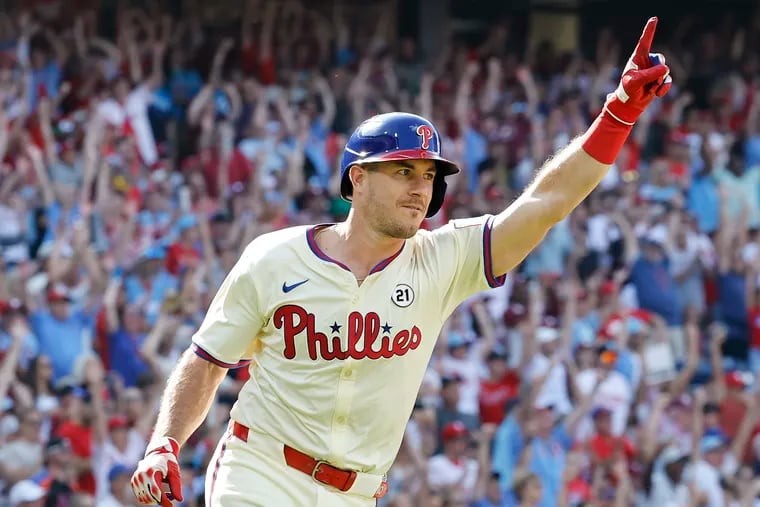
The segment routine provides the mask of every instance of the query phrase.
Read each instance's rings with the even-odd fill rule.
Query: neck
[[[346,220],[335,227],[335,231],[342,241],[337,248],[340,256],[351,261],[347,264],[355,271],[356,277],[365,277],[371,269],[381,261],[393,255],[402,247],[404,240],[385,236],[370,228],[366,221],[356,214],[353,208]]]

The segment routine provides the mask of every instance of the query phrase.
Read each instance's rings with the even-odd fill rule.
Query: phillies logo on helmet
[[[417,135],[421,136],[421,148],[425,150],[430,149],[430,141],[434,136],[434,131],[430,126],[426,125],[419,125],[416,130]]]

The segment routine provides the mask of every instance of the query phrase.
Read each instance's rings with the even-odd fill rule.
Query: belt
[[[284,444],[283,452],[286,464],[291,467],[311,477],[318,482],[332,487],[342,492],[350,492],[374,498],[382,498],[388,492],[388,485],[384,476],[341,469],[333,466],[329,462],[314,458],[302,452]],[[247,443],[250,429],[237,421],[232,421],[232,434],[239,439]],[[378,477],[380,483],[378,488]]]

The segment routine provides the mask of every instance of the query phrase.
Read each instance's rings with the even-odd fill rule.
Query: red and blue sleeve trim
[[[496,276],[493,271],[493,264],[491,238],[494,216],[489,217],[484,226],[483,235],[483,245],[484,267],[485,276],[488,283],[491,288],[501,287],[506,282],[506,274],[500,276]]]
[[[201,358],[218,366],[229,369],[234,369],[243,367],[248,365],[252,361],[249,359],[241,360],[236,363],[229,363],[221,361],[216,358],[209,353],[201,347],[195,343],[192,344],[192,349],[195,354]]]

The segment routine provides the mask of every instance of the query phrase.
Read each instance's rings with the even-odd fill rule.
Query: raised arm
[[[652,66],[652,61],[657,58],[664,62],[664,57],[651,55],[649,51],[657,22],[653,17],[647,24],[637,46],[626,67],[617,90],[609,95],[602,112],[584,135],[576,139],[545,164],[534,180],[517,200],[497,216],[494,222],[492,235],[493,271],[495,275],[501,275],[513,269],[541,241],[552,226],[563,219],[598,185],[618,155],[638,118],[655,97],[664,95],[671,86],[668,67],[662,63]]]
[[[87,361],[84,367],[86,384],[91,395],[92,415],[92,420],[91,424],[92,432],[92,442],[97,447],[102,446],[108,437],[106,410],[103,403],[102,394],[104,387],[104,378],[105,374],[102,365],[99,360],[92,358]]]
[[[228,37],[223,39],[217,48],[212,61],[209,79],[209,81],[213,87],[219,86],[222,79],[222,73],[225,61],[229,52],[234,47],[234,38]]]
[[[718,402],[722,401],[726,393],[726,386],[722,352],[722,347],[727,337],[727,328],[721,323],[716,322],[711,325],[709,330],[710,336],[709,342],[710,354],[710,360],[712,371],[712,381],[713,395]]]
[[[496,106],[500,97],[502,77],[502,65],[499,57],[489,57],[487,64],[487,75],[484,92],[480,96],[480,108],[484,111],[492,111]]]
[[[617,226],[623,238],[624,264],[625,266],[630,267],[639,255],[638,241],[635,233],[629,221],[622,212],[616,211],[610,214],[610,217]]]
[[[565,427],[568,434],[573,436],[577,434],[577,429],[581,422],[591,410],[599,389],[602,384],[607,378],[608,372],[598,375],[591,392],[587,394],[581,394],[580,399],[573,409],[573,410],[567,417],[565,421]]]
[[[420,92],[418,98],[418,106],[420,113],[423,117],[429,118],[432,117],[433,107],[433,94],[432,90],[433,88],[434,78],[432,74],[428,72],[424,72],[421,78],[420,87]]]
[[[259,58],[260,62],[267,62],[271,60],[273,55],[273,36],[277,14],[278,2],[267,2],[265,7],[263,8],[264,12],[261,27],[259,42]]]
[[[58,155],[56,149],[56,145],[52,127],[51,100],[47,97],[42,97],[39,102],[38,107],[38,116],[40,128],[44,144],[44,152],[47,164],[53,164],[58,161]]]
[[[684,329],[687,342],[687,354],[686,363],[676,378],[671,382],[669,392],[672,397],[676,397],[686,390],[697,368],[699,360],[699,346],[700,332],[698,327],[693,324],[686,324]]]
[[[91,294],[99,293],[104,290],[107,285],[107,275],[104,271],[97,254],[93,248],[90,234],[91,224],[91,204],[87,202],[82,205],[82,217],[76,221],[73,227],[72,244],[76,256],[89,277],[91,282]]]
[[[701,458],[700,442],[704,434],[704,407],[707,401],[707,396],[704,388],[699,387],[694,390],[693,400],[691,428],[692,432],[692,441],[691,458],[692,462],[698,462]]]
[[[55,193],[52,181],[49,176],[42,152],[39,148],[30,141],[27,141],[26,154],[30,161],[39,185],[41,189],[44,202],[46,206],[51,206],[55,201]]]
[[[207,83],[192,100],[188,108],[187,116],[188,118],[188,122],[193,126],[198,126],[201,120],[201,117],[203,110],[213,97],[213,87]]]
[[[161,34],[152,44],[152,56],[151,73],[143,83],[151,90],[155,90],[163,84],[163,65],[167,49],[170,43],[172,22],[170,17],[163,16],[160,23],[161,29]]]
[[[325,128],[331,129],[336,112],[336,104],[334,95],[326,79],[322,75],[317,75],[314,80],[314,84],[316,89],[320,95],[324,107],[324,111],[321,117],[322,123]]]
[[[656,458],[658,449],[658,436],[657,431],[659,430],[663,415],[672,398],[667,393],[659,392],[652,405],[652,409],[640,432],[640,458],[646,463],[650,463]]]
[[[743,400],[745,407],[745,414],[740,424],[736,434],[730,445],[730,451],[737,461],[742,461],[744,453],[758,419],[757,393],[743,393]]]
[[[20,357],[24,339],[28,335],[28,330],[21,320],[17,318],[10,323],[9,332],[11,338],[11,342],[10,346],[7,350],[0,366],[0,396],[5,397],[15,378],[15,371]]]
[[[468,62],[458,84],[456,94],[454,106],[455,114],[462,128],[462,133],[464,133],[469,115],[471,104],[472,81],[479,71],[479,66],[478,62]]]
[[[535,337],[535,333],[540,324],[541,319],[543,315],[545,304],[543,290],[538,283],[530,283],[528,291],[528,317],[527,322],[521,331],[522,339],[522,348],[519,366],[519,370],[523,376],[527,373],[526,369],[531,363],[537,349],[537,345]]]
[[[487,485],[490,479],[492,473],[491,462],[491,449],[495,433],[498,428],[497,425],[490,423],[485,423],[474,437],[477,443],[476,458],[478,462],[478,475],[474,489],[473,494],[474,499],[482,498],[486,493]]]

